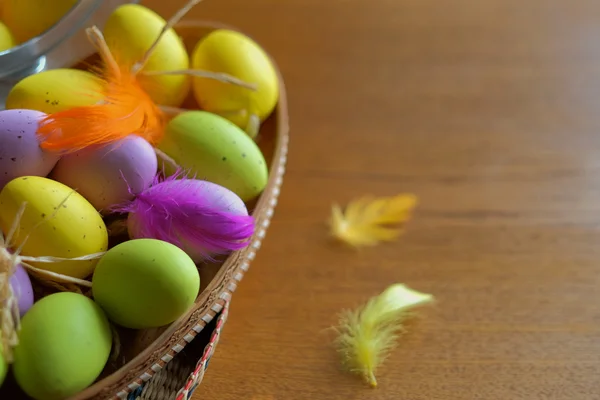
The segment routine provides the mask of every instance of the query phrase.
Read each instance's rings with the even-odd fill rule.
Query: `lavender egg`
[[[59,159],[59,155],[44,151],[40,146],[37,136],[37,130],[39,122],[46,114],[39,111],[20,109],[0,110],[0,189],[12,179],[23,176],[39,176],[44,177],[48,175]]]
[[[34,302],[34,295],[31,281],[25,269],[19,264],[15,270],[9,281],[14,295],[18,300],[18,306],[21,317],[31,308]]]
[[[154,149],[147,141],[137,135],[131,135],[118,142],[101,146],[92,146],[62,157],[52,173],[52,178],[76,190],[93,205],[96,209],[105,213],[109,212],[109,207],[116,205],[133,198],[133,194],[139,193],[150,186],[156,173],[158,164]]]

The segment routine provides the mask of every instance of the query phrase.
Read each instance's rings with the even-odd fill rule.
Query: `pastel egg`
[[[125,4],[118,7],[109,17],[104,27],[103,33],[109,47],[122,63],[132,65],[142,59],[145,53],[151,46],[167,22],[159,15],[150,9],[139,4]],[[163,75],[143,76],[144,71],[172,71],[189,69],[189,57],[183,42],[172,27],[162,37],[138,78],[144,89],[157,104],[168,106],[177,106],[181,105],[189,92],[191,84],[191,77],[184,75]]]
[[[277,103],[279,95],[279,83],[276,70],[267,53],[254,41],[242,33],[226,29],[217,29],[198,42],[192,53],[192,67],[196,69],[226,73],[248,83],[257,84],[257,90],[253,91],[246,88],[222,82],[216,80],[197,77],[193,78],[193,92],[196,99],[202,109],[216,113],[239,110],[238,114],[229,112],[224,115],[243,129],[248,127],[250,115],[256,115],[261,122],[271,114]],[[257,131],[249,132],[253,136]]]
[[[63,156],[56,166],[52,173],[52,178],[78,191],[84,197],[98,210],[107,211],[110,206],[118,204],[133,198],[134,194],[140,192],[150,186],[157,171],[157,158],[153,147],[144,139],[135,135],[130,135],[121,141],[103,146],[94,146]]]
[[[181,316],[192,306],[200,288],[200,277],[195,264],[185,252],[173,244],[155,239],[138,239],[124,242],[110,249],[99,262],[93,276],[92,290],[95,301],[104,309],[111,321],[127,328],[138,329],[158,327],[171,323]]]
[[[82,70],[67,68],[51,69],[27,76],[11,88],[6,100],[6,109],[27,109],[41,111],[48,114],[67,110],[79,106],[91,105],[101,101],[103,94],[103,86],[101,81],[92,73]]]
[[[84,295],[68,292],[50,294],[38,301],[22,319],[19,342],[14,352],[14,362],[12,366],[15,378],[20,387],[31,397],[36,400],[57,400],[69,398],[94,383],[106,365],[112,348],[112,332],[108,319],[99,306],[92,300]]]
[[[23,43],[43,33],[54,25],[76,4],[78,0],[2,0],[0,3],[0,10],[3,20],[13,33],[17,43]]]
[[[240,128],[228,120],[218,115],[203,111],[189,111],[178,115],[167,124],[164,137],[158,146],[161,150],[174,159],[176,163],[196,176],[224,187],[234,192],[244,201],[248,201],[258,196],[264,189],[268,180],[268,169],[262,152],[255,142]]]
[[[30,309],[34,302],[34,295],[31,281],[25,269],[19,264],[16,268],[10,279],[10,283],[13,294],[18,301],[18,306],[21,317]]]
[[[0,21],[0,52],[2,52],[11,48],[15,45],[15,42],[11,32],[10,31],[7,26]]]
[[[36,133],[40,119],[46,115],[42,112],[31,110],[14,109],[0,111],[0,189],[8,182],[16,177],[32,175],[39,176],[44,176],[48,175],[59,159],[59,155],[47,152],[41,149]]]
[[[66,185],[47,178],[32,176],[28,176],[15,179],[6,184],[0,193],[0,230],[8,233],[21,206],[27,203],[14,238],[15,246],[22,246],[22,255],[33,257],[50,256],[65,258],[74,258],[106,251],[108,244],[108,233],[100,214],[85,198]],[[97,263],[97,259],[91,260],[65,261],[46,263],[29,261],[32,266],[81,279],[90,275]]]

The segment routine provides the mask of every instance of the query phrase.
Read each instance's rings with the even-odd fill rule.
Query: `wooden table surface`
[[[600,3],[596,0],[329,0],[206,0],[192,12],[193,17],[222,20],[252,34],[276,58],[288,83],[291,110],[291,142],[289,164],[278,209],[261,251],[235,295],[230,316],[216,354],[194,399],[244,400],[347,399],[405,400],[469,400],[600,399],[600,81]],[[335,322],[339,309],[354,306],[396,281],[437,296],[437,305],[425,308],[379,374],[379,389],[369,389],[357,378],[341,373],[325,329]],[[362,194],[389,195],[407,191],[419,195],[420,204],[401,241],[356,253],[331,244],[326,223],[332,201],[344,203]],[[166,15],[171,14],[182,1],[145,2]]]

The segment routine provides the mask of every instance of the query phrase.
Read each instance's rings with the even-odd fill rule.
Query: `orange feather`
[[[131,134],[139,135],[152,144],[158,143],[164,134],[165,117],[163,113],[141,86],[135,73],[132,72],[131,66],[117,63],[118,68],[114,65],[106,65],[100,70],[95,72],[103,79],[103,100],[96,105],[81,106],[47,115],[41,122],[37,132],[39,136],[42,148],[52,151],[67,152],[76,151],[91,145],[99,145],[106,144],[120,140]]]

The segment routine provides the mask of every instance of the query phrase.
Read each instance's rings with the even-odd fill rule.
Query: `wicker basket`
[[[111,399],[176,400],[189,399],[201,381],[210,359],[214,352],[223,326],[226,321],[231,297],[261,245],[275,208],[285,169],[288,141],[288,115],[285,88],[280,74],[280,98],[274,114],[262,125],[257,141],[267,160],[271,160],[269,168],[270,174],[268,183],[263,193],[255,203],[249,205],[256,220],[256,229],[250,245],[245,249],[232,253],[220,263],[202,265],[200,269],[202,287],[193,307],[182,317],[170,325],[165,327],[121,334],[121,351],[118,360],[111,361],[97,382],[69,400]],[[191,21],[184,21],[175,27],[189,49],[203,36],[212,30],[219,28],[235,29],[219,23]],[[13,395],[16,388],[11,386],[0,391],[0,397],[13,400],[26,399],[23,395]]]

